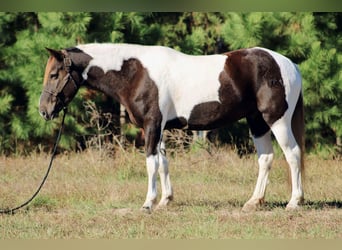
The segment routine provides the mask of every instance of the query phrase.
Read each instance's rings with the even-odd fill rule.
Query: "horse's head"
[[[73,64],[66,50],[59,51],[46,48],[50,54],[45,70],[44,81],[43,86],[43,90],[41,94],[39,107],[39,111],[41,115],[44,119],[49,120],[55,118],[62,109],[65,108],[75,95],[79,87],[76,82],[74,77],[78,77],[77,71],[73,76],[72,68]]]

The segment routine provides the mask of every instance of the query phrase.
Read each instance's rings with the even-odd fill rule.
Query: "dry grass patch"
[[[287,183],[287,173],[285,161],[280,157],[276,159],[270,177],[265,207],[261,211],[246,214],[239,212],[242,206],[252,193],[256,181],[257,165],[255,156],[240,159],[233,151],[223,148],[216,148],[209,153],[203,149],[192,150],[188,153],[174,151],[169,157],[171,178],[174,189],[175,199],[167,209],[159,210],[149,215],[142,213],[139,209],[145,198],[147,186],[147,180],[144,154],[137,150],[125,151],[116,151],[115,155],[106,156],[95,151],[58,155],[53,166],[52,172],[38,197],[28,207],[11,216],[0,214],[0,239],[9,239],[104,238],[124,239],[128,238],[181,239],[190,239],[207,238],[213,239],[234,238],[288,238],[293,239],[342,238],[341,226],[342,220],[341,200],[342,194],[342,175],[341,162],[334,160],[323,160],[313,156],[306,157],[307,171],[305,184],[306,202],[301,211],[287,212],[283,209],[290,196],[290,189]],[[48,162],[48,155],[33,155],[23,158],[0,158],[0,207],[14,206],[28,198],[35,190],[41,180]]]

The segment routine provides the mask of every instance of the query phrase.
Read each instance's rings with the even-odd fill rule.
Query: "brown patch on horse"
[[[229,122],[233,122],[246,116],[251,105],[249,95],[247,91],[250,84],[250,77],[241,77],[245,74],[249,75],[249,65],[242,66],[242,62],[243,56],[238,53],[232,54],[228,52],[226,62],[222,71],[218,77],[221,85],[218,91],[220,102],[216,101],[206,102],[196,105],[193,109],[189,118],[189,129],[194,129],[198,130],[207,129],[212,129],[224,126]]]
[[[243,104],[249,126],[253,135],[257,137],[261,136],[266,133],[274,122],[283,116],[288,107],[285,97],[285,89],[279,66],[271,55],[265,51],[260,49],[242,49],[225,54],[228,56],[225,67],[226,78],[230,79],[239,91],[240,95],[238,96],[244,100]]]
[[[124,61],[120,70],[119,71],[111,70],[105,73],[103,71],[100,67],[93,66],[89,69],[87,83],[92,87],[100,90],[118,101],[124,105],[131,121],[138,126],[144,129],[146,135],[151,137],[146,146],[147,155],[156,153],[156,147],[160,139],[162,115],[158,103],[158,89],[156,85],[149,75],[147,69],[146,70],[138,59],[129,59]]]
[[[280,69],[273,57],[265,51],[260,49],[242,49],[235,51],[226,53],[227,57],[224,68],[218,77],[221,84],[220,88],[218,89],[220,102],[214,101],[202,103],[195,106],[192,111],[188,121],[188,125],[189,129],[211,129],[223,126],[229,122],[234,122],[246,116],[253,135],[260,136],[266,133],[270,128],[270,126],[284,114],[288,107],[285,97],[285,90],[282,79]]]

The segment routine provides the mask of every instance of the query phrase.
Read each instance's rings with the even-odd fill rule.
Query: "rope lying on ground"
[[[56,154],[58,143],[59,143],[62,132],[64,126],[64,122],[67,111],[65,107],[63,110],[64,112],[61,125],[55,142],[51,156],[50,162],[48,166],[47,171],[40,185],[36,191],[32,196],[32,197],[25,202],[18,206],[13,208],[7,209],[0,209],[0,214],[14,214],[15,211],[20,209],[26,206],[37,196],[44,184],[50,172],[54,158]]]

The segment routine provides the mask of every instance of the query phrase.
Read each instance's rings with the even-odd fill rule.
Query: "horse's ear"
[[[60,51],[52,49],[46,47],[46,49],[49,53],[51,56],[55,57],[58,61],[62,61],[63,59],[63,53]]]

